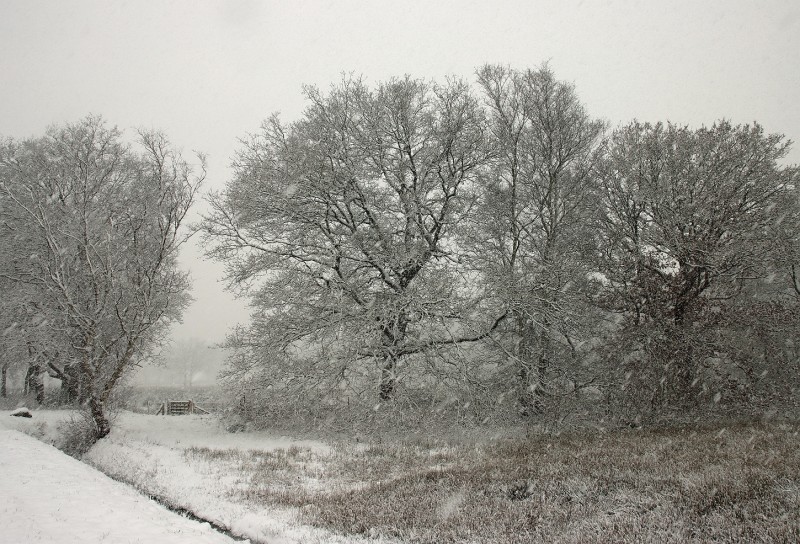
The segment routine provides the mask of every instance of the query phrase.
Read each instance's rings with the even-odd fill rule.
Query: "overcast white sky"
[[[279,110],[286,121],[296,118],[303,109],[301,85],[315,84],[325,88],[344,72],[360,74],[373,82],[404,74],[437,79],[452,75],[472,79],[476,68],[486,62],[509,64],[518,68],[536,67],[548,60],[557,77],[573,82],[590,113],[615,125],[633,120],[667,120],[697,126],[724,117],[737,122],[761,122],[768,132],[779,132],[800,141],[800,4],[797,0],[645,1],[366,1],[62,1],[0,0],[0,136],[22,138],[41,135],[49,124],[76,121],[93,112],[124,129],[142,126],[162,129],[188,156],[194,148],[210,155],[207,188],[222,188],[230,174],[228,166],[239,137],[255,130],[270,113]],[[198,247],[184,249],[183,264],[193,272],[196,301],[173,336],[220,341],[231,324],[247,319],[244,305],[222,290],[220,265],[202,261]],[[799,144],[791,153],[790,162],[800,162]]]

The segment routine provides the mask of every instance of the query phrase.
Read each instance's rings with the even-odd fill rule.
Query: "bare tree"
[[[468,284],[459,274],[453,232],[473,205],[474,184],[486,157],[482,111],[465,83],[454,81],[439,86],[407,77],[380,84],[372,91],[360,81],[347,79],[325,95],[313,87],[304,91],[310,105],[301,119],[286,126],[273,116],[263,126],[261,132],[244,142],[235,164],[235,176],[224,192],[211,198],[212,212],[202,223],[211,256],[227,263],[230,283],[250,295],[254,310],[252,326],[231,335],[229,345],[237,350],[228,373],[242,377],[252,372],[267,372],[278,381],[312,387],[324,380],[335,383],[369,379],[377,363],[379,399],[387,401],[395,395],[399,366],[404,357],[480,338],[500,322],[502,314],[486,318],[472,329],[463,322],[472,305]]]
[[[179,230],[203,176],[193,176],[192,169],[159,133],[141,132],[139,136],[140,153],[125,145],[117,128],[107,128],[102,119],[91,117],[77,124],[51,128],[44,138],[5,145],[0,156],[0,178],[5,201],[14,205],[10,228],[36,243],[25,263],[18,265],[8,279],[34,287],[62,317],[54,326],[68,341],[63,350],[75,356],[87,402],[101,439],[110,431],[106,405],[116,385],[164,333],[166,325],[178,318],[187,301],[188,278],[176,265],[177,251],[184,239]]]
[[[3,397],[7,394],[7,373],[12,369],[24,371],[23,395],[33,394],[38,403],[44,402],[44,389],[43,376],[49,370],[47,365],[57,363],[47,355],[57,351],[57,346],[67,344],[69,340],[59,334],[59,327],[53,327],[59,320],[59,315],[40,290],[32,285],[15,280],[29,275],[32,265],[32,257],[42,252],[46,248],[29,228],[19,228],[27,220],[6,192],[0,191],[0,266],[0,328],[2,332],[0,339],[0,349],[3,359]]]
[[[22,338],[24,329],[20,325],[22,317],[16,303],[18,299],[12,296],[13,292],[10,287],[10,283],[0,280],[0,299],[2,306],[0,314],[0,397],[4,398],[8,397],[8,381],[9,371],[22,367],[27,358],[22,353]]]
[[[508,352],[520,377],[520,400],[522,413],[542,412],[549,389],[546,376],[555,370],[557,349],[566,346],[569,353],[574,350],[579,326],[587,312],[580,289],[587,274],[587,238],[597,193],[592,169],[603,128],[602,122],[591,119],[580,102],[572,85],[558,80],[546,66],[536,70],[517,71],[503,66],[487,65],[478,70],[478,81],[483,90],[490,121],[490,133],[495,153],[488,172],[480,208],[476,214],[472,236],[473,255],[489,292],[509,313],[513,344]]]

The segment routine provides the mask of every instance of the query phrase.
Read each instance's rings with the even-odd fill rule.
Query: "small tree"
[[[29,254],[19,255],[7,278],[32,287],[60,317],[50,325],[66,341],[59,351],[76,362],[88,407],[96,425],[98,439],[108,434],[107,404],[116,385],[161,337],[169,323],[178,318],[187,301],[188,277],[176,268],[177,251],[184,239],[179,230],[203,176],[193,176],[192,169],[159,133],[139,132],[140,153],[123,143],[118,129],[108,128],[101,119],[90,117],[78,124],[51,128],[44,138],[4,145],[0,154],[0,179],[5,202],[10,212],[6,228],[21,234],[33,244]]]

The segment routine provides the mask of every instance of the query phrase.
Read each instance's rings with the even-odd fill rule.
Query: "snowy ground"
[[[252,431],[245,433],[231,433],[226,431],[214,415],[163,416],[123,412],[115,419],[111,442],[143,442],[180,450],[192,447],[203,447],[216,449],[265,450],[284,449],[293,446],[312,449],[318,452],[325,452],[329,449],[327,445],[319,441],[299,440],[275,435],[264,432]]]
[[[127,482],[175,507],[183,508],[254,543],[319,543],[350,544],[364,541],[353,537],[343,537],[315,528],[301,525],[297,510],[276,508],[264,509],[263,505],[247,504],[234,494],[250,483],[242,480],[238,464],[234,462],[209,462],[201,456],[192,454],[192,448],[206,448],[214,450],[267,451],[297,447],[323,453],[328,452],[328,446],[320,442],[295,440],[256,432],[231,434],[224,430],[214,416],[155,416],[122,412],[114,422],[112,433],[94,446],[83,459],[115,479]],[[58,442],[58,423],[70,418],[69,412],[34,411],[32,419],[9,417],[7,412],[0,412],[0,421],[50,443]],[[53,453],[73,463],[81,464],[49,447]],[[163,542],[154,538],[151,542]]]
[[[12,410],[4,411],[0,409],[0,431],[5,430],[17,430],[34,437],[45,443],[52,445],[56,445],[61,439],[61,432],[60,425],[68,421],[72,418],[76,416],[76,412],[69,410],[31,410],[32,418],[16,417],[11,417]]]
[[[0,541],[11,543],[100,543],[221,544],[235,541],[211,529],[208,524],[202,524],[177,515],[143,496],[126,485],[114,481],[95,469],[68,456],[51,446],[15,430],[0,429],[0,517],[3,521],[0,530]]]
[[[548,542],[625,541],[648,542],[800,542],[798,428],[792,424],[743,423],[725,427],[663,429],[549,437],[531,441],[497,441],[441,447],[434,444],[336,444],[333,449],[320,442],[297,441],[264,433],[227,433],[212,416],[153,416],[124,413],[115,421],[113,433],[94,446],[83,458],[107,474],[245,538],[254,543],[364,543],[363,538],[339,536],[303,523],[314,523],[348,535],[373,535],[372,544],[385,535],[422,542],[490,542],[526,540]],[[183,533],[164,533],[159,517],[115,498],[132,493],[132,489],[100,490],[95,482],[98,473],[44,445],[45,453],[29,449],[34,442],[11,431],[0,431],[0,542],[51,541],[59,542],[132,541],[151,530],[160,536],[142,540],[171,543]],[[71,418],[70,412],[33,411],[33,418],[17,418],[0,411],[0,423],[57,444],[59,423]],[[123,517],[110,526],[129,525],[128,541],[110,534],[78,534],[81,525],[100,526],[117,514]],[[60,475],[70,463],[94,475]],[[78,503],[83,496],[103,499],[99,504]],[[73,526],[62,534],[59,528],[68,519]],[[10,447],[12,437],[29,442]],[[139,527],[152,517],[156,527]],[[191,536],[189,542],[203,542],[202,538]]]

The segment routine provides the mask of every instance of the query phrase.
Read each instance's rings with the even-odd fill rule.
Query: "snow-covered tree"
[[[695,130],[675,125],[633,123],[614,132],[598,174],[602,180],[604,217],[598,227],[599,302],[626,317],[624,332],[628,340],[628,360],[638,365],[633,376],[646,376],[639,391],[650,391],[654,403],[696,402],[712,361],[729,358],[731,333],[745,321],[763,323],[770,312],[764,307],[765,281],[776,273],[781,237],[776,235],[790,208],[787,201],[798,181],[798,169],[779,164],[790,146],[781,135],[767,135],[758,124],[736,126],[724,121]],[[774,304],[788,299],[768,297]],[[796,231],[787,235],[789,239],[798,235]]]
[[[572,385],[576,383],[575,369],[562,364],[570,358],[562,355],[573,352],[581,334],[580,326],[587,323],[588,309],[580,287],[585,284],[592,215],[596,208],[597,187],[593,169],[604,124],[591,118],[579,100],[573,85],[558,80],[546,66],[536,70],[519,71],[503,66],[487,65],[478,70],[478,80],[484,94],[494,152],[486,177],[480,206],[474,216],[467,243],[489,294],[513,318],[508,320],[512,343],[505,348],[519,376],[519,399],[523,413],[542,412],[545,398],[552,388],[548,375],[569,376]]]
[[[188,300],[188,277],[176,267],[177,250],[184,240],[180,228],[205,172],[201,156],[199,177],[160,133],[140,131],[136,148],[125,144],[118,129],[107,127],[101,118],[90,117],[76,124],[50,128],[44,138],[6,143],[0,151],[0,179],[4,205],[9,211],[4,227],[31,245],[23,252],[18,252],[13,262],[5,267],[5,278],[35,290],[51,329],[65,342],[57,347],[63,364],[52,368],[75,370],[100,438],[110,432],[106,406],[116,385],[163,335],[168,324],[179,317]],[[48,362],[56,363],[54,353],[48,354]]]
[[[228,344],[237,350],[228,372],[241,380],[254,372],[263,374],[262,385],[291,382],[308,388],[352,382],[378,381],[377,396],[384,401],[394,398],[401,362],[409,356],[479,338],[497,325],[503,315],[482,315],[477,324],[467,325],[463,318],[471,314],[469,285],[459,273],[453,232],[465,219],[473,203],[474,184],[486,159],[484,121],[480,106],[466,84],[455,80],[440,86],[407,77],[379,84],[372,90],[359,80],[346,80],[325,94],[312,87],[304,91],[309,105],[301,119],[285,125],[274,116],[264,123],[261,132],[244,142],[235,162],[235,174],[225,190],[211,199],[213,212],[202,222],[210,255],[226,263],[231,284],[249,294],[254,313],[251,326],[232,335]]]
[[[24,383],[26,387],[31,385],[31,381],[38,383],[43,369],[36,362],[36,358],[31,356],[33,345],[39,345],[38,339],[47,340],[47,331],[42,330],[47,324],[27,303],[32,293],[21,286],[0,278],[0,397],[7,397],[9,388],[9,375],[13,373],[25,373],[26,379]],[[38,399],[43,400],[45,390],[35,387]],[[39,338],[35,337],[36,333],[42,333]]]

